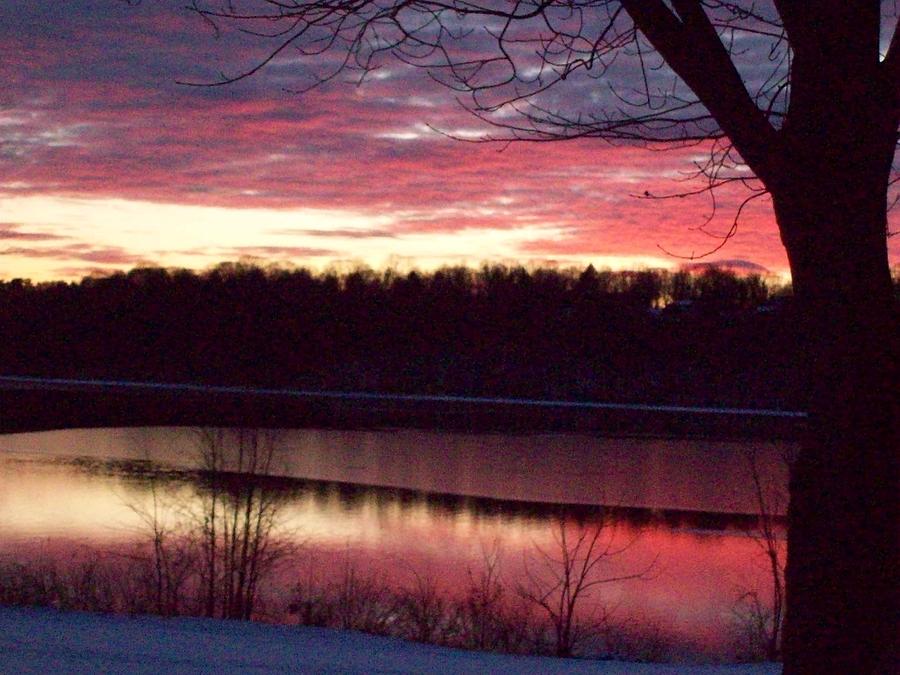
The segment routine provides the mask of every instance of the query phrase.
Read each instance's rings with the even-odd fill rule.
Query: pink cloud
[[[246,247],[235,247],[226,250],[227,257],[236,258],[247,257],[265,259],[277,258],[282,259],[336,256],[340,252],[330,249],[307,247],[277,246],[250,246]]]
[[[294,81],[284,63],[252,80],[229,87],[207,89],[175,85],[175,79],[213,80],[217,67],[233,73],[239,64],[227,59],[232,47],[248,61],[249,43],[216,42],[173,1],[112,10],[98,17],[76,2],[66,23],[41,31],[42,3],[22,4],[23,19],[0,31],[5,49],[0,69],[11,105],[0,110],[0,175],[35,194],[58,194],[235,207],[347,209],[392,218],[395,223],[369,235],[354,235],[362,248],[367,238],[481,229],[512,229],[526,224],[551,227],[563,234],[522,245],[523,255],[548,257],[578,255],[663,255],[662,249],[686,256],[710,250],[718,240],[696,229],[711,209],[707,197],[661,201],[641,199],[639,195],[675,192],[695,184],[679,182],[703,147],[656,153],[640,147],[612,146],[596,141],[501,146],[455,142],[428,131],[425,122],[450,131],[475,127],[472,117],[457,107],[447,91],[429,84],[422,74],[394,68],[394,76],[362,87],[328,86],[300,98],[282,90]],[[761,200],[744,214],[737,232],[721,253],[778,270],[787,265],[770,207]],[[745,193],[720,191],[718,217],[707,229],[714,232],[726,231]],[[56,248],[57,253],[84,261],[91,255],[125,264],[150,253]],[[0,238],[36,242],[57,236],[0,227]],[[900,259],[900,237],[890,241],[894,260]],[[0,194],[16,191],[0,182]]]
[[[0,256],[11,256],[36,259],[43,258],[96,263],[108,265],[136,265],[148,262],[144,256],[138,253],[133,253],[118,247],[96,247],[89,244],[78,243],[62,246],[38,247],[10,247],[0,250]]]
[[[51,233],[23,230],[22,224],[12,223],[0,223],[0,241],[16,240],[17,241],[50,241],[54,240],[65,239],[63,236]]]

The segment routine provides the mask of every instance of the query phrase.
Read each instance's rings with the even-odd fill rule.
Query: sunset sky
[[[685,256],[710,250],[718,240],[698,230],[710,208],[709,196],[665,201],[643,199],[641,195],[683,191],[694,161],[705,159],[704,147],[661,152],[591,140],[546,144],[472,144],[446,138],[431,128],[474,140],[486,129],[456,103],[452,93],[430,81],[424,72],[394,63],[378,71],[362,86],[336,82],[300,96],[287,90],[297,83],[295,59],[286,58],[252,78],[224,88],[198,88],[176,84],[180,80],[206,82],[237,72],[259,52],[259,44],[216,35],[177,0],[146,1],[136,6],[110,0],[41,1],[3,0],[0,15],[0,278],[68,279],[146,264],[203,269],[222,261],[248,258],[322,268],[330,264],[429,268],[443,264],[513,261],[621,267],[676,267],[685,261],[664,251]],[[739,261],[783,274],[787,264],[767,199],[760,199],[744,212],[737,234],[708,261]],[[717,220],[708,228],[712,233],[726,231],[744,192],[720,193]],[[900,236],[891,240],[892,263],[900,262]]]

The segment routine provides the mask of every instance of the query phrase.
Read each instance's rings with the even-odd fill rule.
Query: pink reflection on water
[[[636,526],[621,521],[606,525],[603,540],[612,542],[614,550],[625,549],[603,560],[598,567],[598,578],[623,577],[639,574],[638,578],[598,585],[584,602],[586,611],[607,610],[617,622],[648,625],[690,645],[692,650],[711,656],[727,653],[734,621],[733,612],[737,598],[749,590],[757,591],[768,602],[771,584],[760,542],[739,529],[706,532],[655,525]],[[345,545],[320,548],[304,562],[322,576],[338,562],[366,571],[396,587],[410,586],[416,575],[424,574],[447,594],[459,598],[484,568],[485,553],[499,547],[501,577],[510,590],[524,582],[526,568],[540,567],[544,560],[541,550],[560,558],[553,535],[557,524],[551,519],[517,523],[517,534],[504,538],[502,525],[498,522],[492,538],[485,527],[477,538],[462,537],[457,527],[441,518],[434,518],[424,527],[415,525],[391,531],[390,544],[348,540]],[[585,528],[597,527],[597,522],[586,521]]]
[[[760,542],[754,539],[751,520],[646,511],[621,513],[613,518],[596,508],[542,506],[503,501],[430,497],[422,493],[307,481],[278,487],[285,491],[275,535],[303,546],[299,554],[281,566],[269,586],[269,618],[291,621],[286,612],[293,585],[312,574],[321,584],[336,579],[348,565],[393,588],[408,588],[425,579],[448,597],[460,597],[484,569],[486,556],[496,551],[500,577],[511,603],[518,600],[517,589],[550,558],[558,561],[560,518],[567,532],[602,528],[600,543],[616,554],[603,557],[596,567],[597,578],[637,577],[595,586],[582,605],[585,614],[608,612],[611,620],[661,634],[681,643],[682,654],[714,657],[728,653],[734,622],[733,611],[737,597],[752,589],[768,600],[771,583]],[[23,454],[0,462],[0,554],[5,558],[68,562],[103,551],[126,551],[137,543],[146,543],[149,534],[141,517],[155,502],[173,528],[203,506],[197,486],[185,479],[161,481]],[[372,451],[372,457],[391,457],[390,453]],[[680,462],[690,467],[697,459]]]

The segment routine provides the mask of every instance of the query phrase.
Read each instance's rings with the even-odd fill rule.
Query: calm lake
[[[596,585],[586,604],[621,622],[648,627],[679,646],[670,649],[672,658],[727,658],[734,650],[737,599],[751,591],[767,599],[771,582],[754,515],[759,512],[758,482],[771,511],[785,512],[788,456],[795,448],[791,443],[605,438],[576,434],[464,434],[400,429],[373,431],[293,430],[271,432],[277,451],[265,473],[286,478],[270,485],[281,493],[273,536],[296,543],[298,554],[277,572],[282,582],[333,575],[340,565],[354,564],[390,584],[402,586],[427,577],[446,594],[458,593],[491,555],[498,560],[501,577],[510,589],[520,588],[555,556],[565,527],[601,528],[606,555],[596,569],[600,579],[633,578]],[[200,431],[181,428],[112,428],[0,435],[0,552],[5,560],[65,559],[84,551],[119,550],[130,542],[146,540],[149,512],[171,520],[181,517],[202,499],[197,484],[203,445]],[[277,584],[273,584],[270,620],[291,620],[278,610]]]

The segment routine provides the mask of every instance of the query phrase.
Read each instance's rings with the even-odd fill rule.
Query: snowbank
[[[129,617],[60,612],[46,609],[0,607],[0,673],[252,673],[277,672],[371,674],[376,673],[513,673],[625,675],[768,675],[780,672],[778,665],[710,666],[652,665],[512,656],[462,651],[343,631],[192,618]]]

